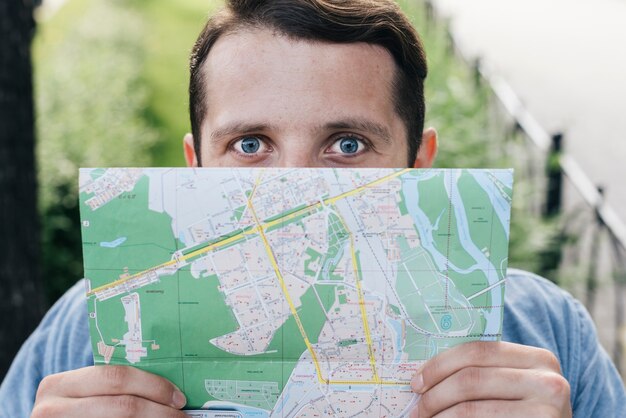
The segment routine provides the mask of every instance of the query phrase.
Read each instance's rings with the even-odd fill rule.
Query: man
[[[424,129],[423,83],[427,67],[416,32],[391,0],[230,0],[227,10],[210,20],[195,45],[191,60],[190,105],[192,132],[184,138],[184,154],[189,166],[323,166],[430,167],[438,145],[434,129]],[[417,417],[561,417],[626,416],[624,388],[606,354],[599,345],[590,318],[578,302],[543,279],[520,272],[509,273],[502,343],[471,343],[443,353],[426,363],[415,376],[411,386],[422,398],[412,414]],[[89,367],[92,362],[82,284],[78,284],[55,305],[22,349],[0,390],[0,408],[12,417],[28,416],[34,401],[33,417],[89,417],[183,417],[184,396],[167,380],[130,367]]]

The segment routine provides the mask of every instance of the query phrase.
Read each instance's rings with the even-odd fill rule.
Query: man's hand
[[[541,418],[572,418],[569,382],[561,375],[559,361],[551,352],[542,349],[504,342],[473,342],[456,347],[440,354],[425,363],[412,380],[413,391],[422,395],[411,415],[412,418],[493,417],[520,418],[534,417]]]
[[[84,417],[132,417],[136,418],[147,417],[181,418],[186,416],[180,409],[187,403],[184,395],[169,381],[156,375],[128,366],[94,366],[48,376],[39,385],[33,412],[31,418],[48,418],[61,417],[65,418]]]

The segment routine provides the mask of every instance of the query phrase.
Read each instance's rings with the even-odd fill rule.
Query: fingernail
[[[413,378],[411,382],[411,386],[414,392],[419,393],[420,393],[424,386],[423,376],[422,373],[418,372]]]
[[[180,391],[179,390],[175,390],[173,394],[172,400],[172,404],[175,408],[179,409],[185,406],[186,402],[186,398],[184,394]]]

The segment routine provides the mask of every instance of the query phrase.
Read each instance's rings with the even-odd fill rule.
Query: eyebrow
[[[326,123],[315,129],[316,131],[325,130],[357,130],[374,134],[387,144],[392,143],[391,133],[385,126],[368,119],[360,118],[342,118],[342,119]],[[235,121],[217,129],[211,132],[210,139],[213,142],[220,142],[221,138],[253,132],[264,132],[278,130],[276,126],[264,123],[252,123],[240,121]]]
[[[327,123],[324,126],[325,129],[330,129],[335,130],[339,129],[358,130],[374,134],[382,139],[385,143],[390,144],[392,141],[391,134],[387,127],[373,121],[367,119],[355,118],[347,118]]]
[[[215,130],[211,132],[210,137],[211,142],[219,142],[220,138],[228,137],[234,135],[240,135],[244,133],[251,132],[260,132],[272,130],[276,129],[273,125],[260,123],[250,123],[238,121],[235,121]]]

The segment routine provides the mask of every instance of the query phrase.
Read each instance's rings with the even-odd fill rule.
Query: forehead
[[[327,61],[344,61],[343,58],[358,60],[364,65],[363,70],[369,70],[376,69],[384,72],[393,71],[395,67],[391,54],[382,46],[365,43],[337,43],[303,39],[299,39],[285,35],[268,28],[241,29],[226,33],[217,40],[211,49],[208,60],[222,64],[229,62],[237,64],[236,58],[253,58],[257,64],[264,65],[276,63],[272,60],[278,55],[282,57],[288,56],[292,59],[294,64],[323,64]],[[329,70],[326,66],[318,67],[319,71]],[[319,60],[323,56],[330,60]],[[283,62],[279,64],[287,64]]]
[[[396,66],[390,53],[384,47],[363,43],[342,44],[294,40],[266,29],[240,31],[224,35],[214,44],[203,66],[203,76],[205,83],[207,116],[203,124],[218,124],[234,117],[269,120],[273,123],[320,123],[331,115],[386,120],[397,118],[393,107],[392,86],[396,70]]]

